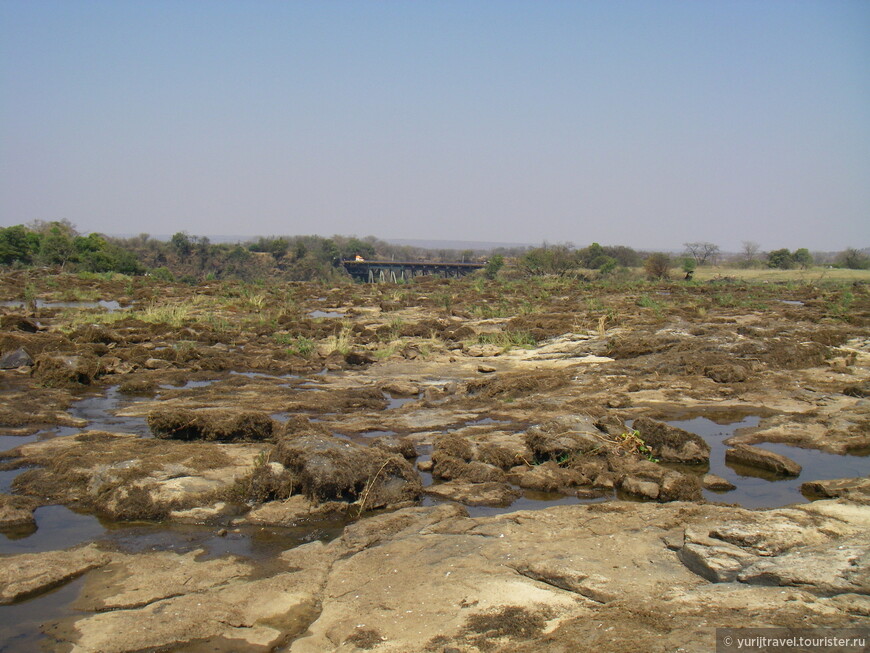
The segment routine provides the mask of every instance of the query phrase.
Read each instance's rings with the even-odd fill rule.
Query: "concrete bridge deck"
[[[417,276],[430,275],[457,278],[486,267],[481,263],[437,263],[413,261],[371,261],[343,260],[342,264],[350,275],[357,280],[368,282],[397,282],[410,279]]]

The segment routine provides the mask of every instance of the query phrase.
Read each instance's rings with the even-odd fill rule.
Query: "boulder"
[[[33,498],[21,496],[4,494],[0,494],[0,530],[5,530],[11,528],[36,525],[33,512],[40,504]]]
[[[662,422],[645,417],[639,417],[632,423],[632,428],[639,432],[639,436],[651,451],[653,456],[663,462],[672,462],[698,464],[709,462],[710,447],[700,436]]]
[[[373,439],[371,446],[381,449],[389,453],[398,454],[409,460],[415,459],[418,455],[414,442],[410,438],[390,436],[384,436]]]
[[[472,506],[508,506],[520,497],[520,492],[506,483],[494,482],[475,483],[464,479],[458,479],[429,486],[425,489],[425,493],[431,496]]]
[[[418,395],[420,391],[419,386],[413,383],[404,381],[391,381],[381,385],[381,389],[386,392],[395,397],[414,397]]]
[[[780,476],[799,476],[802,470],[800,465],[785,456],[756,447],[748,445],[738,445],[726,450],[725,458],[726,463],[742,465],[767,471]]]
[[[563,468],[553,461],[548,461],[538,465],[528,465],[517,466],[511,469],[508,478],[510,482],[522,488],[546,492],[559,492],[582,485],[587,484],[588,480],[578,470]]]
[[[625,492],[629,494],[647,499],[654,500],[658,499],[660,491],[660,485],[657,483],[632,476],[625,476],[620,483],[620,488]]]
[[[0,369],[14,369],[33,365],[33,359],[25,349],[21,347],[4,355],[0,359]]]
[[[402,457],[377,448],[367,447],[333,437],[314,433],[280,439],[274,457],[285,466],[299,485],[299,490],[311,499],[322,501],[362,501],[367,509],[387,506],[417,500],[422,489],[420,478],[411,465]]]
[[[702,484],[705,489],[717,492],[725,492],[734,490],[737,487],[729,481],[717,475],[707,473],[702,477]]]

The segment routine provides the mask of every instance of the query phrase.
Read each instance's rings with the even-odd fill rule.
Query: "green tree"
[[[803,269],[807,269],[813,265],[813,258],[808,249],[806,248],[799,248],[792,255],[793,261]]]
[[[26,228],[22,224],[5,228],[0,228],[0,264],[10,265],[14,263],[25,265],[32,264],[40,248],[41,239],[40,235]]]
[[[74,235],[67,230],[64,223],[52,223],[41,239],[37,260],[43,265],[57,265],[62,268],[75,257],[76,251],[73,240]]]
[[[789,269],[793,266],[794,262],[793,254],[786,248],[782,248],[768,253],[768,267],[772,268]]]
[[[504,265],[504,257],[500,255],[496,254],[487,261],[484,270],[485,276],[489,279],[495,279],[498,273]]]

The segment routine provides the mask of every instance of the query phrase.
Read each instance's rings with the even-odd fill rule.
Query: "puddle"
[[[84,575],[61,586],[30,599],[10,605],[0,606],[0,650],[4,653],[31,653],[42,649],[42,643],[47,639],[40,628],[43,623],[56,621],[65,617],[81,614],[69,606],[77,598],[85,583]]]
[[[76,301],[67,302],[61,301],[53,301],[35,300],[36,309],[69,308],[86,309],[103,308],[110,312],[121,310],[121,306],[116,300],[101,300],[96,302]],[[5,301],[0,303],[0,306],[14,308],[24,308],[24,301]]]
[[[153,551],[173,551],[184,554],[201,548],[205,551],[199,559],[210,559],[232,554],[259,561],[270,560],[289,548],[317,540],[328,541],[340,535],[347,522],[343,520],[330,520],[310,525],[290,528],[246,526],[231,529],[224,536],[218,535],[219,526],[148,523],[120,525],[108,524],[103,540],[124,553],[139,553]]]
[[[202,388],[207,387],[219,381],[216,379],[212,379],[210,380],[194,380],[188,381],[180,385],[166,384],[160,385],[159,388],[166,390]]]
[[[344,313],[333,311],[327,311],[315,310],[308,313],[309,318],[341,318],[346,317]]]
[[[804,468],[798,478],[783,478],[755,468],[725,464],[726,439],[732,436],[737,429],[757,426],[760,420],[758,416],[749,416],[741,421],[723,425],[702,417],[680,421],[670,421],[669,424],[699,435],[711,446],[709,472],[725,478],[737,487],[731,492],[713,492],[705,489],[702,496],[709,501],[736,503],[747,508],[772,508],[810,501],[800,492],[800,485],[807,481],[866,476],[870,474],[870,458],[866,457],[837,455],[778,443],[762,443],[754,446],[786,456],[800,464]],[[673,465],[684,471],[701,475],[707,471],[702,465]]]
[[[34,513],[37,529],[33,530],[0,532],[0,554],[36,553],[69,548],[79,544],[97,539],[105,534],[106,529],[96,517],[77,513],[62,505],[39,507]]]
[[[373,438],[385,436],[394,436],[398,434],[394,431],[388,430],[372,430],[368,431],[360,432],[358,435],[365,438]]]
[[[142,436],[150,436],[150,431],[144,418],[119,416],[114,413],[125,406],[141,400],[141,398],[130,397],[119,392],[118,386],[112,386],[102,395],[87,397],[76,402],[70,407],[69,411],[72,416],[85,420],[88,424],[81,429],[75,429],[74,432],[89,430],[100,430],[123,433],[130,433]]]
[[[395,397],[387,392],[383,392],[384,398],[388,401],[385,410],[390,410],[399,408],[408,403],[416,401],[422,398],[423,394],[421,391],[417,396],[407,397]]]
[[[803,306],[805,305],[803,301],[797,300],[777,300],[784,304],[785,304],[793,306]]]

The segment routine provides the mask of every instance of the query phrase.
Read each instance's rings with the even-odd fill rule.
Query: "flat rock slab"
[[[494,482],[475,483],[460,479],[434,485],[425,488],[425,493],[431,496],[472,506],[507,506],[520,497],[520,492],[506,483]]]
[[[732,448],[727,449],[725,457],[727,463],[743,465],[768,471],[781,476],[799,476],[802,468],[799,464],[785,456],[756,447],[747,445],[739,445]]]
[[[584,650],[583,643],[593,642],[598,650],[713,650],[716,627],[817,622],[832,626],[858,626],[870,607],[866,569],[870,507],[835,501],[820,501],[797,508],[758,512],[732,507],[683,503],[653,504],[616,501],[602,504],[566,506],[471,519],[459,505],[404,509],[364,519],[346,527],[341,537],[326,544],[315,542],[285,551],[272,565],[269,576],[247,575],[251,564],[237,559],[201,560],[195,552],[182,556],[170,553],[114,554],[110,563],[90,573],[77,608],[93,611],[50,625],[47,632],[62,646],[78,651],[116,653],[146,650],[283,650],[299,653],[369,649],[394,652],[459,649],[501,651]],[[716,569],[716,576],[699,574],[701,568]]]
[[[80,576],[90,570],[108,563],[112,559],[110,555],[100,550],[94,545],[69,550],[17,555],[0,558],[0,604],[6,604],[31,597],[63,584]]]

